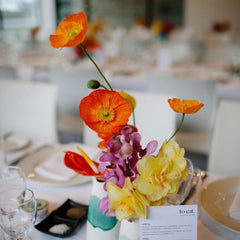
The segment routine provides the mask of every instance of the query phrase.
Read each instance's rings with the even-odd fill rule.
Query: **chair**
[[[94,79],[101,80],[101,77],[97,71],[89,69],[84,70],[72,71],[61,69],[49,69],[49,79],[50,83],[56,84],[59,88],[59,96],[57,105],[58,111],[59,116],[71,115],[72,116],[79,116],[79,112],[78,109],[80,101],[83,97],[87,96],[89,92],[86,85],[89,80]]]
[[[82,98],[88,95],[90,91],[86,86],[88,81],[92,79],[96,79],[101,81],[101,77],[98,72],[94,69],[82,69],[71,71],[64,69],[55,69],[53,68],[49,70],[49,82],[57,85],[59,89],[59,95],[57,103],[58,121],[58,126],[60,137],[60,142],[65,143],[75,141],[82,141],[83,130],[82,127],[82,120],[79,115],[79,104]]]
[[[217,111],[211,143],[210,153],[208,161],[208,170],[214,173],[228,175],[234,175],[239,176],[240,169],[239,160],[239,151],[240,121],[240,102],[227,100],[222,100],[219,104]]]
[[[176,112],[172,111],[169,105],[167,100],[173,97],[169,95],[161,94],[148,93],[140,91],[125,91],[129,94],[134,97],[136,101],[135,116],[136,122],[136,126],[138,130],[142,137],[141,143],[143,147],[146,147],[147,143],[153,140],[157,140],[159,143],[159,148],[164,140],[168,139],[172,135],[175,130],[176,126]],[[87,144],[93,146],[97,144],[101,140],[96,136],[98,135],[86,126],[84,126],[84,130],[83,141]],[[132,116],[129,121],[130,124],[133,124]]]
[[[0,121],[0,130],[5,132],[11,130],[18,133],[23,134],[30,138],[44,141],[48,143],[53,143],[58,141],[57,126],[56,124],[57,120],[56,107],[58,90],[56,85],[44,83],[17,81],[0,80],[0,110],[1,114]]]
[[[152,74],[149,74],[149,91],[155,93],[175,95],[177,98],[184,99],[195,99],[200,101],[204,103],[205,105],[199,112],[193,115],[186,115],[181,129],[176,138],[182,147],[186,148],[186,151],[190,151],[194,153],[203,154],[209,154],[209,139],[212,131],[216,108],[217,101],[216,92],[216,82],[213,80],[198,80],[192,79],[170,78],[164,78],[164,77]],[[177,122],[179,123],[181,118],[181,114],[177,114]]]
[[[0,66],[0,79],[13,79],[17,77],[16,69],[14,67],[8,66]]]

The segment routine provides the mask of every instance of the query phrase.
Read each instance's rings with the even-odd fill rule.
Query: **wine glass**
[[[9,189],[13,188],[18,189],[18,195],[19,195],[25,190],[26,186],[26,179],[25,175],[23,171],[20,167],[14,166],[6,166],[1,169],[0,170],[0,192],[2,192],[8,189]]]
[[[185,200],[189,193],[192,187],[192,183],[194,174],[194,168],[192,163],[190,159],[186,159],[188,172],[188,175],[186,180],[181,179],[179,180],[178,191],[175,195],[171,196],[169,196],[166,198],[167,202],[174,205],[178,205],[182,203],[183,203],[184,199]]]
[[[23,240],[27,239],[27,235],[32,229],[36,220],[37,209],[37,205],[36,200],[32,191],[26,188],[22,193],[22,194],[16,197],[20,191],[16,188],[11,188],[13,189],[6,190],[0,193],[0,225],[6,236],[6,239],[17,240]]]

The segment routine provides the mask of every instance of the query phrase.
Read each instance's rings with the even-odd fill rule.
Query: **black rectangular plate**
[[[69,208],[79,208],[84,210],[89,210],[87,205],[80,204],[71,200],[72,199],[69,199],[63,203],[60,207],[55,210],[47,217],[35,226],[35,228],[42,232],[46,233],[50,235],[56,236],[64,238],[65,237],[69,237],[80,224],[84,222],[87,218],[87,211],[86,212],[86,214],[85,214],[79,218],[75,219],[72,219],[67,216],[66,213]],[[49,229],[56,224],[65,224],[70,227],[70,230],[66,232],[63,234],[57,234],[49,232]]]

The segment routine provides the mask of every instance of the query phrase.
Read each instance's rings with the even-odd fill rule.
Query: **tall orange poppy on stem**
[[[118,132],[122,126],[126,124],[131,114],[131,108],[129,104],[118,92],[108,90],[100,89],[89,93],[91,94],[81,100],[79,107],[80,116],[89,127],[96,132],[97,132],[99,137],[105,140],[110,138],[113,134]]]
[[[184,120],[185,114],[193,114],[198,112],[204,105],[204,104],[196,100],[181,100],[178,98],[174,98],[172,99],[168,99],[168,102],[173,111],[177,112],[178,113],[182,113],[182,117],[181,121],[179,125],[172,136],[169,138],[168,142],[173,138],[180,129],[182,125]]]
[[[83,12],[78,12],[80,13],[70,15],[61,22],[59,24],[56,30],[55,35],[50,35],[49,39],[52,47],[57,48],[70,47],[74,47],[83,42],[88,28],[87,19],[87,15]]]

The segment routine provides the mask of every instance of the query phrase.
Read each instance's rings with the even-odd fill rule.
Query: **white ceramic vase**
[[[139,221],[139,219],[135,219],[131,221],[131,222],[127,220],[122,220],[121,222],[119,236],[119,240],[139,240],[140,238]]]
[[[98,210],[98,206],[100,201],[103,197],[107,196],[107,192],[103,189],[104,182],[100,182],[94,178],[93,183],[92,193],[90,199],[88,213],[87,225],[87,229],[86,240],[118,240],[119,236],[119,232],[120,224],[115,217],[108,217]]]

